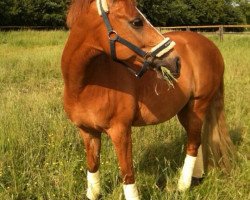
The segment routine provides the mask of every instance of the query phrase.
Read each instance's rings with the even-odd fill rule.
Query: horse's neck
[[[62,72],[64,77],[65,89],[72,95],[78,95],[81,91],[84,86],[87,73],[86,72],[92,59],[97,56],[99,52],[94,50],[90,46],[77,42],[76,46],[71,40],[66,46],[63,54],[62,65]]]

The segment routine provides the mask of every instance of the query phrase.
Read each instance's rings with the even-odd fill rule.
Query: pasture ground
[[[13,199],[20,200],[30,199],[35,200],[69,200],[83,199],[86,188],[85,154],[83,146],[76,129],[66,118],[62,106],[62,98],[63,84],[60,69],[60,59],[64,44],[68,33],[63,31],[20,31],[18,32],[0,32],[0,199],[7,200]],[[250,113],[250,35],[225,35],[224,42],[220,42],[218,36],[209,36],[219,47],[224,57],[226,65],[225,78],[225,102],[228,127],[232,138],[237,148],[239,159],[235,162],[236,166],[230,175],[226,176],[215,170],[211,171],[206,177],[203,184],[187,192],[180,194],[175,191],[179,172],[184,156],[184,143],[186,139],[185,133],[176,118],[159,125],[133,129],[134,161],[138,185],[142,200],[181,199],[187,200],[200,199],[223,200],[238,199],[245,200],[250,199]],[[103,200],[116,200],[122,198],[122,187],[118,180],[118,169],[116,157],[111,143],[107,137],[103,135],[101,159],[101,177]],[[166,182],[163,192],[155,187],[156,180]]]

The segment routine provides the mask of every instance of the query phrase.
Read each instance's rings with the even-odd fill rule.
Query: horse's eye
[[[139,18],[138,18],[134,19],[134,20],[130,22],[133,27],[136,28],[141,28],[143,25],[143,20]]]

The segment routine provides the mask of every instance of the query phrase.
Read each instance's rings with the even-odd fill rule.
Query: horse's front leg
[[[100,194],[101,187],[100,186],[100,177],[99,173],[100,159],[101,138],[101,133],[90,133],[86,130],[80,129],[80,134],[84,142],[85,147],[86,151],[87,161],[87,170],[88,168],[87,175],[87,195],[86,193],[87,198],[91,200],[95,200],[99,198]]]
[[[139,197],[137,188],[135,184],[135,180],[133,167],[132,150],[131,128],[132,127],[128,127],[121,125],[115,125],[117,126],[111,128],[108,132],[111,138],[117,155],[121,173],[121,175],[123,182],[123,187],[124,193],[126,200],[139,200]]]

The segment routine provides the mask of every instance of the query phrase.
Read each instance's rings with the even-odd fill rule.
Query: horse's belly
[[[176,87],[170,89],[166,89],[166,87],[153,89],[149,90],[148,92],[144,94],[142,99],[138,102],[139,107],[139,111],[136,118],[133,123],[134,126],[139,126],[156,124],[161,123],[170,119],[176,115],[187,103],[190,97],[190,92],[183,92],[183,91],[177,84]]]
[[[176,115],[185,105],[185,103],[184,103],[180,105],[176,105],[173,107],[167,106],[162,105],[162,106],[157,113],[148,108],[146,105],[141,106],[141,109],[138,118],[134,121],[133,125],[135,126],[152,125],[156,124],[161,123],[170,119]]]

